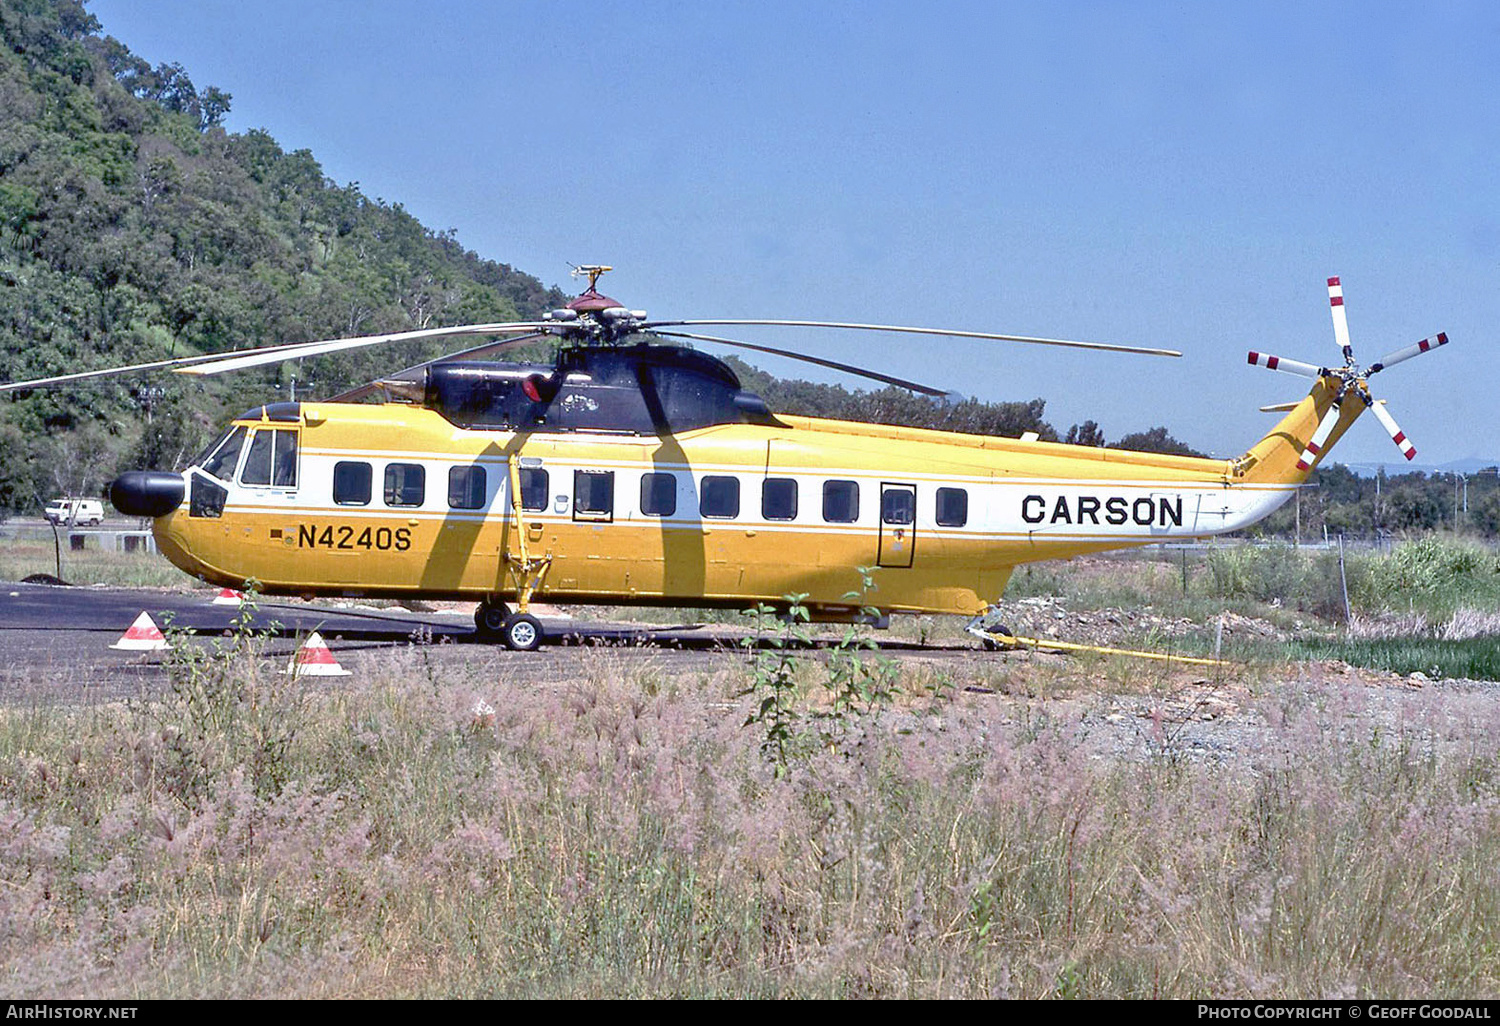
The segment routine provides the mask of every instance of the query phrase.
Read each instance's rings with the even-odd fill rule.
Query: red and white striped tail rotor
[[[1253,365],[1273,370],[1315,378],[1322,375],[1324,369],[1307,363],[1252,351],[1248,355],[1248,362]]]
[[[1327,278],[1328,293],[1336,339],[1344,357],[1346,365],[1351,365],[1353,360],[1342,287],[1338,276]]]
[[[1311,469],[1325,453],[1329,438],[1339,421],[1341,406],[1351,392],[1373,410],[1376,416],[1408,461],[1415,457],[1416,449],[1380,401],[1369,394],[1366,379],[1384,369],[1445,345],[1449,342],[1446,332],[1394,351],[1362,370],[1355,364],[1350,340],[1341,279],[1336,276],[1327,279],[1328,294],[1336,340],[1344,356],[1343,366],[1320,367],[1253,351],[1249,353],[1249,363],[1270,369],[1320,379],[1335,393],[1333,403],[1320,420],[1297,465],[1302,472]],[[1291,408],[1297,404],[1280,404],[1264,409],[1277,410]]]
[[[1298,461],[1297,468],[1305,471],[1312,467],[1324,450],[1329,437],[1340,416],[1341,410],[1339,403],[1335,402],[1325,414]]]
[[[1371,365],[1365,372],[1366,377],[1383,369],[1405,361],[1439,347],[1447,344],[1448,340],[1445,332],[1439,332],[1436,336],[1425,339],[1413,345],[1392,352]]]
[[[1408,461],[1413,460],[1417,452],[1386,408],[1383,400],[1371,400],[1370,406],[1376,416]]]

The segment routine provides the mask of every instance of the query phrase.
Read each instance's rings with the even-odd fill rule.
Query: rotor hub
[[[596,314],[606,309],[621,308],[622,304],[613,298],[600,294],[591,287],[567,304],[567,309],[573,310],[579,314],[592,313]]]
[[[608,345],[618,344],[627,337],[641,330],[647,318],[647,311],[628,309],[616,300],[597,291],[596,285],[598,277],[611,268],[600,265],[587,265],[575,268],[574,275],[586,274],[589,278],[589,287],[564,307],[543,315],[543,320],[556,322],[545,329],[548,333],[570,341]]]

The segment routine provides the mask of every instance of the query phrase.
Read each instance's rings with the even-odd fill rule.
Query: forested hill
[[[568,299],[535,278],[465,250],[451,232],[427,229],[401,207],[329,180],[310,151],[285,152],[265,130],[231,133],[221,127],[233,101],[227,89],[195,84],[180,64],[150,65],[106,33],[81,0],[0,0],[0,359],[0,380],[10,381],[290,341],[533,316]],[[0,400],[0,515],[38,508],[55,494],[94,494],[121,468],[181,466],[233,413],[290,391],[292,373],[315,395],[326,395],[437,353],[436,346],[343,355],[205,381],[162,374],[89,383]],[[866,391],[776,379],[738,363],[747,384],[780,411],[989,434],[1059,436],[1043,418],[1045,402],[937,404],[898,389]],[[1115,444],[1183,451],[1183,446],[1159,427]],[[1069,430],[1068,440],[1103,445],[1104,436],[1092,422]]]
[[[310,151],[284,152],[265,130],[231,134],[220,127],[233,98],[220,88],[197,86],[179,64],[152,67],[107,34],[79,0],[0,0],[0,347],[0,380],[15,380],[123,363],[332,336],[532,316],[567,299],[533,277],[469,252],[448,232],[429,230],[403,209],[329,180]],[[118,465],[170,465],[192,451],[225,417],[274,392],[276,371],[244,374],[231,386],[158,376],[149,383],[166,392],[142,391],[143,379],[91,385],[0,403],[0,508],[33,508],[38,497],[96,488]],[[373,376],[407,354],[387,353],[320,362],[318,392]]]

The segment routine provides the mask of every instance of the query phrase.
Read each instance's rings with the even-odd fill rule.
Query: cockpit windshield
[[[196,461],[202,470],[214,477],[226,481],[232,479],[248,429],[242,426],[230,428],[214,445],[207,449]]]

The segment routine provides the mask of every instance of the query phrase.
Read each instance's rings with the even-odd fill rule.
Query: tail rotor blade
[[[1266,354],[1250,351],[1248,355],[1248,362],[1252,365],[1303,376],[1316,378],[1324,375],[1324,369],[1307,363]]]
[[[1342,287],[1338,276],[1327,278],[1328,293],[1336,339],[1344,357],[1346,365],[1351,365],[1353,360]]]
[[[1383,400],[1370,401],[1370,405],[1377,418],[1385,428],[1406,459],[1410,461],[1414,459],[1416,452],[1414,447],[1386,408]]]
[[[1371,375],[1389,367],[1447,344],[1448,338],[1444,332],[1440,332],[1434,337],[1425,339],[1413,345],[1392,352],[1370,366],[1366,372],[1366,376]]]
[[[1341,408],[1338,402],[1334,402],[1325,414],[1303,452],[1297,464],[1297,468],[1304,471],[1311,468],[1323,451],[1329,436],[1340,417]]]

